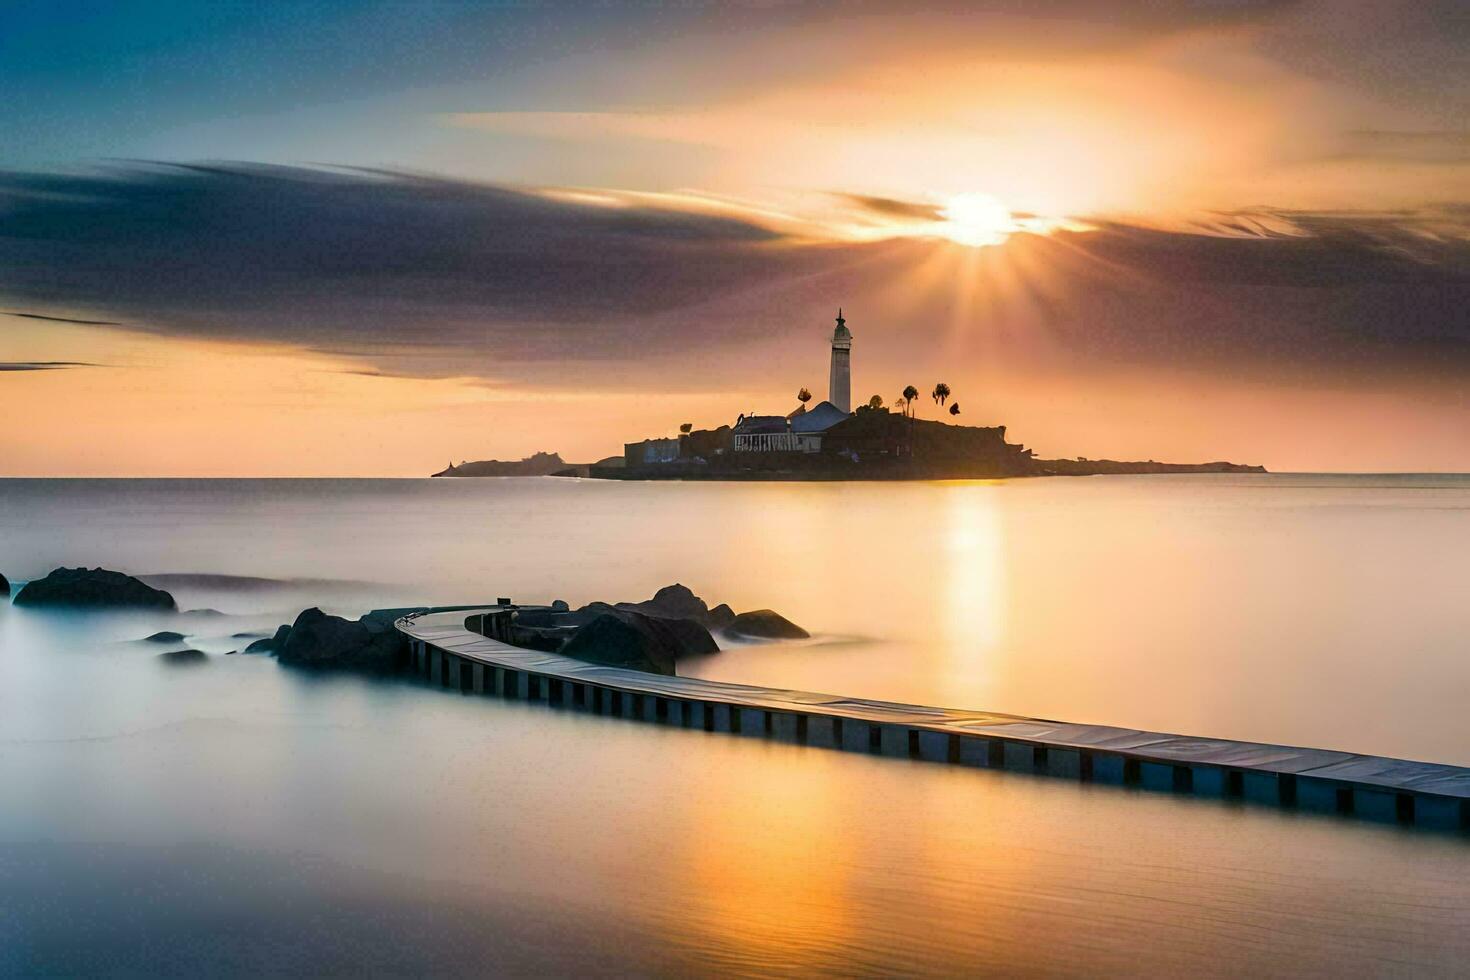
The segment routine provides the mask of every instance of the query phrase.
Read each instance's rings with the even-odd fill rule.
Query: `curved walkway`
[[[510,645],[467,628],[467,623],[490,628],[515,607],[492,607],[408,616],[394,624],[409,638],[413,668],[433,682],[462,692],[543,701],[601,713],[684,727],[768,737],[810,745],[964,765],[1035,772],[1076,779],[1227,798],[1450,830],[1470,828],[1470,769],[1334,751],[1176,735],[1105,726],[1077,724],[993,713],[930,707],[653,674],[599,665]]]

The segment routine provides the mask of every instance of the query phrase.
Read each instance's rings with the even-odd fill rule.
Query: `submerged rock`
[[[770,609],[763,609],[743,613],[736,615],[727,628],[727,632],[746,637],[768,639],[803,639],[811,636],[807,631]]]
[[[139,642],[162,643],[174,643],[181,642],[185,639],[185,635],[181,633],[173,631],[159,631],[144,638]]]
[[[29,581],[15,598],[15,605],[35,607],[129,608],[177,611],[177,605],[172,595],[165,591],[153,588],[138,579],[119,572],[97,568],[89,570],[85,568],[57,568],[42,579]]]
[[[282,664],[315,668],[341,668],[386,673],[396,668],[405,641],[389,621],[369,615],[355,622],[329,615],[314,607],[301,612],[275,653]]]
[[[563,655],[589,662],[671,676],[675,674],[675,662],[679,657],[699,653],[715,652],[717,646],[702,625],[692,620],[676,620],[647,615],[627,609],[601,614],[579,629],[559,652]]]
[[[207,663],[209,658],[207,654],[197,649],[187,649],[175,651],[169,651],[156,655],[160,661],[171,666],[195,666]]]
[[[737,616],[728,604],[722,603],[709,611],[706,624],[712,630],[722,630],[728,628]]]
[[[284,643],[291,630],[289,625],[281,625],[273,636],[256,640],[245,647],[244,652],[248,654],[259,653],[270,653],[277,652]]]

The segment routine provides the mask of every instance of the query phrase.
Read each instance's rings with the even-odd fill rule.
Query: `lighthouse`
[[[839,309],[831,344],[831,357],[829,379],[829,401],[844,414],[851,413],[851,380],[850,367],[852,336]]]

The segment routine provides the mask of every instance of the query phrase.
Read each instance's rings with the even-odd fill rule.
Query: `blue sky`
[[[331,162],[380,162],[394,152],[388,146],[428,103],[462,97],[482,108],[521,98],[517,80],[524,71],[551,60],[574,59],[673,18],[665,12],[649,17],[592,5],[583,11],[537,4],[401,3],[185,3],[160,0],[142,3],[10,3],[0,10],[0,50],[5,96],[0,106],[0,131],[6,132],[6,161],[12,166],[48,165],[100,157],[194,158],[209,155],[292,161],[324,145],[293,118],[337,119]],[[248,140],[200,143],[205,134],[228,135],[232,123],[248,133]]]

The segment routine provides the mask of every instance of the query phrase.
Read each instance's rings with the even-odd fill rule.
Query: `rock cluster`
[[[660,589],[652,598],[639,602],[591,603],[574,610],[559,599],[550,606],[518,609],[510,637],[516,646],[557,653],[589,662],[668,675],[675,675],[675,665],[681,658],[719,653],[712,630],[747,638],[770,639],[806,638],[807,632],[769,609],[737,614],[725,603],[712,607],[680,583]],[[375,610],[354,621],[326,614],[316,607],[302,612],[291,625],[282,625],[272,636],[255,640],[245,648],[244,653],[274,653],[282,664],[315,668],[332,668],[384,672],[396,669],[402,662],[407,643],[392,624],[403,615],[430,610],[421,607]]]
[[[291,631],[291,626],[281,625],[273,636],[256,640],[247,645],[243,651],[248,654],[261,653],[277,653]]]
[[[734,616],[727,629],[730,633],[744,637],[759,639],[804,639],[810,636],[807,631],[770,609],[763,609],[743,613]]]
[[[683,584],[676,583],[658,590],[652,598],[638,602],[593,602],[572,611],[559,599],[547,610],[521,610],[511,636],[516,645],[553,652],[590,662],[673,675],[675,663],[681,658],[716,653],[719,648],[711,633],[716,631],[751,639],[780,639],[807,638],[807,632],[769,609],[737,615],[727,603],[712,607]]]
[[[373,672],[389,672],[398,666],[406,641],[388,620],[371,613],[355,621],[327,614],[314,607],[302,612],[290,627],[282,627],[270,641],[277,657],[282,664],[313,668],[343,668]]]
[[[673,676],[677,659],[685,653],[689,632],[686,627],[704,628],[690,620],[664,619],[624,610],[601,614],[579,628],[560,650],[563,655],[589,662]]]
[[[208,663],[209,658],[207,654],[197,649],[183,649],[185,650],[170,651],[156,655],[160,661],[171,666],[196,666]]]
[[[16,606],[43,607],[123,608],[177,611],[177,605],[171,593],[150,586],[136,578],[119,572],[97,568],[57,568],[43,578],[28,582],[14,599]]]

